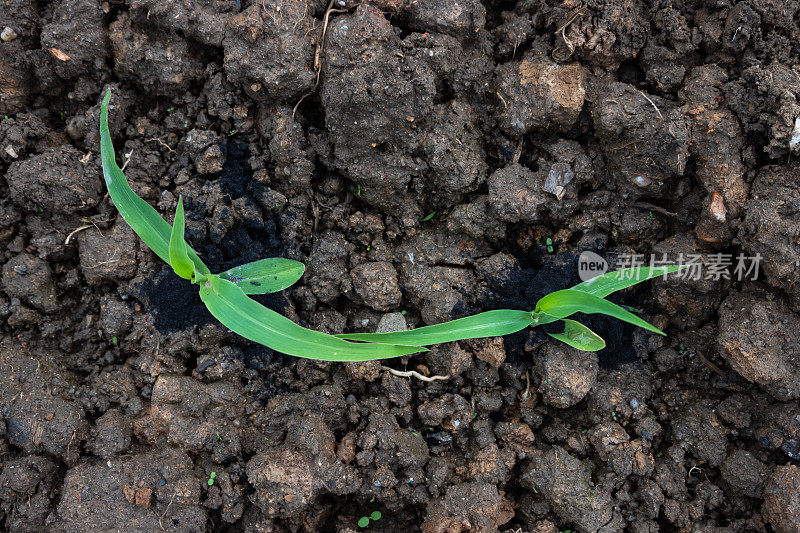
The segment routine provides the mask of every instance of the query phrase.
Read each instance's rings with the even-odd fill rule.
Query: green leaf
[[[591,294],[573,289],[565,289],[548,294],[537,302],[536,312],[541,312],[556,318],[562,319],[580,311],[587,314],[604,314],[632,324],[662,335],[664,333],[637,316],[613,303]]]
[[[601,275],[572,287],[571,289],[591,294],[598,297],[603,298],[614,292],[634,285],[652,278],[681,270],[689,265],[667,265],[665,266],[643,267],[634,267],[611,272]]]
[[[561,341],[577,349],[585,351],[597,351],[603,349],[606,345],[605,341],[598,335],[581,323],[570,319],[563,319],[564,331],[561,333],[547,333],[552,337]]]
[[[236,284],[212,274],[201,284],[200,297],[214,317],[236,333],[250,340],[264,345],[278,352],[299,357],[330,361],[363,361],[395,357],[426,351],[426,348],[376,344],[352,343],[333,336],[301,327],[282,315],[263,306],[248,297]]]
[[[188,247],[184,239],[185,222],[182,196],[179,196],[178,203],[169,242],[169,252],[170,264],[177,275],[185,279],[191,280],[195,273],[194,265],[188,255]]]
[[[379,511],[373,511],[370,516],[370,517],[373,521],[377,521],[381,519],[382,517],[382,513]]]
[[[278,292],[292,285],[300,279],[304,272],[305,266],[297,261],[281,258],[268,258],[238,266],[220,274],[220,277],[236,284],[246,294],[264,294]]]
[[[370,521],[369,517],[361,517],[358,521],[358,526],[362,528],[364,528],[368,526]]]
[[[365,341],[397,345],[414,346],[422,346],[466,339],[500,336],[516,332],[534,324],[531,312],[511,310],[495,310],[435,325],[426,326],[411,330],[398,332],[341,334],[336,336],[343,339]]]
[[[421,222],[425,222],[431,220],[437,213],[437,211],[434,211],[423,218],[422,217]]]
[[[171,226],[146,202],[134,193],[121,170],[116,164],[115,155],[108,127],[108,106],[111,94],[108,90],[101,106],[100,125],[101,158],[104,177],[111,198],[123,218],[153,252],[166,262],[170,264],[169,247],[171,231]],[[210,274],[209,270],[192,249],[188,247],[188,256],[194,264],[197,271],[203,274]]]

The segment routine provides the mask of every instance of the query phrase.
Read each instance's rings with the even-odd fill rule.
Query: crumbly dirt
[[[0,0],[0,529],[11,532],[140,531],[352,532],[375,511],[382,513],[365,530],[432,532],[800,532],[800,1],[645,2],[641,0],[366,0],[197,0],[193,2],[68,0]],[[578,317],[607,339],[607,348],[595,354],[579,352],[547,337],[554,325],[497,339],[444,344],[418,356],[368,363],[326,363],[288,357],[240,338],[212,319],[193,288],[175,275],[131,233],[105,193],[99,157],[99,102],[107,89],[113,90],[110,124],[118,158],[134,190],[169,220],[182,194],[187,212],[187,238],[215,272],[268,256],[304,261],[307,272],[293,288],[257,300],[305,326],[332,333],[414,328],[497,308],[530,309],[546,293],[577,284],[580,252],[592,251],[618,267],[632,254],[674,261],[692,257],[701,279],[657,279],[611,297],[666,330],[665,338],[595,315]],[[760,256],[757,277],[746,260],[737,274],[738,256]],[[723,260],[731,261],[730,276],[706,276]]]

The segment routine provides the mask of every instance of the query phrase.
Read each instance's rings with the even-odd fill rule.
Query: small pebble
[[[633,409],[637,409],[639,407],[639,403],[637,399],[635,398],[634,398],[630,400],[630,404]]]
[[[4,42],[9,42],[15,40],[19,35],[10,27],[6,26],[0,33],[0,39]]]

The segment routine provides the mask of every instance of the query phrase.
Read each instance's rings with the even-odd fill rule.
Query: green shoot
[[[580,350],[587,351],[597,351],[603,349],[606,345],[603,339],[584,325],[576,321],[564,319],[564,331],[561,333],[547,333],[552,337]]]
[[[377,521],[381,519],[382,515],[381,511],[373,511],[369,517],[365,516],[361,517],[358,521],[358,526],[362,528],[367,527],[370,523],[370,521]]]
[[[217,275],[211,275],[210,270],[189,246],[183,243],[183,209],[180,200],[174,229],[148,204],[134,193],[122,172],[117,165],[108,127],[108,106],[111,95],[108,91],[101,107],[101,157],[106,184],[114,204],[127,223],[158,256],[173,267],[179,275],[186,276],[189,272],[184,258],[189,257],[194,273],[187,278],[200,286],[200,296],[212,315],[233,331],[244,337],[288,355],[331,361],[361,361],[402,356],[428,350],[426,348],[375,344],[352,343],[329,335],[304,328],[249,298],[239,284],[243,284],[252,294],[278,290],[293,283],[302,273],[302,267],[288,260],[275,260],[257,261]]]
[[[434,211],[421,219],[421,222],[425,222],[431,220],[437,213],[438,212]]]
[[[513,310],[494,310],[447,322],[399,332],[330,335],[304,328],[253,300],[247,295],[264,294],[282,290],[294,284],[303,275],[305,266],[300,262],[279,258],[261,259],[214,275],[185,240],[185,217],[183,199],[179,197],[173,225],[169,225],[149,204],[135,194],[117,164],[108,126],[109,90],[102,101],[100,123],[101,155],[104,177],[112,201],[124,219],[154,253],[171,266],[177,275],[199,286],[200,298],[213,316],[234,332],[252,341],[289,355],[328,361],[363,361],[401,356],[427,351],[424,346],[460,340],[508,335],[526,328],[562,321],[564,331],[550,336],[580,350],[595,351],[605,348],[605,341],[584,325],[566,318],[578,312],[604,314],[660,334],[664,333],[636,315],[604,298],[614,292],[655,277],[681,270],[682,266],[639,267],[608,273],[566,289],[549,294],[538,301],[533,311]],[[553,253],[552,239],[547,238],[548,252]],[[422,219],[430,220],[435,212]],[[213,472],[208,485],[213,484]]]
[[[216,472],[212,471],[208,480],[207,483],[210,486],[212,486],[215,480],[216,476]]]
[[[562,319],[578,312],[589,314],[604,314],[635,325],[656,333],[663,334],[662,332],[634,314],[613,303],[588,293],[571,289],[564,289],[547,295],[537,302],[535,312],[541,312],[557,319]]]
[[[305,270],[305,266],[299,262],[282,258],[270,258],[256,261],[235,267],[220,274],[220,277],[236,284],[246,294],[264,294],[277,292],[289,287],[299,280]]]
[[[639,282],[680,270],[681,266],[670,265],[653,267],[640,267],[612,272],[582,283],[572,288],[551,293],[538,301],[533,312],[505,310],[489,311],[476,315],[439,324],[401,332],[348,334],[336,335],[343,339],[359,341],[421,346],[464,339],[503,335],[516,332],[527,326],[533,327],[561,320],[565,326],[565,332],[551,336],[576,348],[586,351],[596,351],[605,347],[605,342],[595,333],[576,321],[562,320],[580,311],[587,314],[600,313],[622,320],[659,334],[664,333],[642,319],[598,295],[605,296]]]
[[[169,242],[169,251],[170,263],[177,275],[185,279],[192,280],[195,274],[195,269],[193,264],[188,255],[188,247],[184,239],[185,223],[182,197],[179,197],[178,203]]]
[[[108,127],[108,103],[110,96],[110,90],[106,95],[101,108],[100,126],[101,148],[101,158],[105,182],[112,200],[120,213],[126,221],[156,255],[169,264],[171,264],[169,256],[169,245],[172,228],[149,204],[135,194],[129,185],[124,175],[117,165]],[[188,247],[187,252],[194,265],[196,271],[205,274],[210,274],[209,270],[192,249]]]
[[[343,339],[412,346],[420,346],[467,339],[500,336],[513,333],[535,324],[531,312],[525,311],[503,310],[494,310],[440,324],[422,327],[402,332],[346,334],[336,335]]]
[[[335,361],[362,361],[407,355],[426,350],[416,346],[410,347],[395,345],[352,343],[333,336],[301,327],[282,315],[263,306],[245,295],[235,284],[216,275],[210,275],[200,288],[200,297],[215,318],[240,335],[252,341],[263,344],[279,352],[300,357],[311,357],[318,360]]]

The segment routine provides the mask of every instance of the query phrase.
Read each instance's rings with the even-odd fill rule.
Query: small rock
[[[6,26],[0,33],[0,39],[4,42],[9,42],[15,40],[18,36],[15,30],[10,27]]]
[[[596,352],[587,352],[578,350],[560,343],[548,342],[543,346],[541,355],[536,359],[536,368],[541,380],[539,387],[539,391],[543,396],[544,403],[557,407],[564,408],[575,404],[582,400],[596,383],[599,369]]]
[[[184,452],[168,447],[163,452],[125,456],[105,461],[83,462],[69,469],[63,476],[63,494],[51,516],[47,530],[58,531],[110,531],[123,529],[131,532],[162,531],[161,527],[180,533],[204,531],[208,517],[206,510],[199,502],[202,495],[201,480],[194,475],[192,459]]]
[[[140,507],[145,508],[149,508],[151,504],[153,491],[149,488],[144,488],[137,491],[135,495],[135,504]]]
[[[390,401],[401,407],[408,405],[412,397],[412,392],[409,384],[409,380],[394,375],[388,371],[383,373],[382,383],[382,387]]]
[[[794,465],[778,466],[773,472],[764,488],[764,503],[762,509],[765,518],[770,523],[777,533],[800,533],[800,468]]]
[[[101,192],[104,188],[99,165],[94,158],[87,158],[70,145],[48,150],[41,154],[10,164],[5,177],[12,196],[24,207],[31,210],[44,210],[67,214],[92,208],[100,199]]]
[[[375,333],[384,333],[401,331],[405,331],[408,329],[405,317],[403,314],[398,312],[399,313],[386,313],[381,318],[376,329]]]
[[[96,421],[93,433],[93,438],[90,442],[90,447],[96,456],[105,458],[112,457],[130,447],[131,441],[131,426],[127,418],[116,409],[110,409]]]
[[[91,285],[97,285],[107,281],[116,282],[132,278],[136,273],[137,266],[136,255],[139,239],[120,215],[111,230],[104,233],[94,230],[81,232],[78,236],[78,240],[81,269],[87,282]]]
[[[194,163],[198,173],[203,174],[219,173],[222,169],[225,161],[225,156],[220,147],[221,139],[219,135],[213,131],[193,129],[187,133],[181,142],[180,148],[186,152]]]
[[[370,307],[376,310],[385,311],[400,304],[402,297],[397,278],[397,273],[393,265],[388,262],[387,261],[364,263],[354,268],[351,272],[353,287],[357,295]]]
[[[498,527],[507,522],[513,517],[514,513],[509,504],[500,494],[495,486],[488,483],[462,483],[464,484],[450,486],[442,498],[431,501],[428,506],[425,520],[422,525],[422,533],[437,533],[447,531],[498,531]]]
[[[503,483],[507,481],[509,471],[511,470],[516,462],[516,454],[511,450],[507,448],[500,449],[496,443],[491,443],[476,454],[474,458],[468,465],[468,470],[470,478],[475,481],[485,482],[494,484]]]
[[[739,235],[748,256],[761,255],[761,268],[760,277],[766,276],[767,283],[776,288],[787,292],[793,297],[789,303],[796,311],[800,311],[800,240],[796,237],[800,231],[799,219],[800,213],[800,172],[792,165],[783,166],[766,166],[758,175],[754,181],[746,212]],[[753,272],[745,278],[753,279]]]
[[[472,339],[466,342],[478,359],[485,362],[494,368],[498,368],[502,365],[506,358],[506,351],[504,341],[502,337],[495,337],[491,338]]]
[[[556,446],[545,452],[537,452],[523,467],[521,473],[521,485],[530,490],[535,490],[545,498],[555,512],[566,522],[575,523],[579,531],[596,532],[622,531],[624,528],[622,516],[614,510],[613,498],[607,488],[593,484],[588,466],[562,448]]]
[[[379,361],[375,360],[371,360],[369,361],[363,361],[345,362],[344,364],[346,373],[350,379],[369,382],[372,382],[378,379],[381,375],[381,365]]]
[[[533,432],[527,424],[519,422],[498,422],[495,428],[495,433],[508,449],[518,452],[521,457],[531,452],[535,439]]]
[[[135,496],[136,492],[134,488],[129,485],[124,485],[123,488],[123,494],[125,498],[128,502],[133,503],[135,502]]]
[[[543,42],[535,44],[522,60],[505,63],[499,68],[499,85],[497,93],[500,99],[500,126],[515,137],[519,137],[536,128],[550,128],[569,129],[576,121],[583,107],[585,95],[584,81],[587,74],[581,64],[576,62],[563,64],[554,63],[548,56],[548,51]]]
[[[761,291],[734,292],[724,301],[719,313],[719,333],[717,341],[720,353],[742,377],[761,386],[776,399],[784,401],[800,398],[800,381],[796,378],[800,373],[800,318],[789,310],[782,300],[771,297]]]
[[[20,299],[26,304],[46,313],[52,313],[58,310],[55,284],[48,264],[42,260],[30,254],[23,253],[14,257],[3,266],[2,275],[2,287],[9,296]]]
[[[676,441],[684,443],[696,458],[706,462],[715,467],[720,465],[726,456],[727,438],[727,431],[713,410],[703,405],[693,404],[677,413],[672,420],[672,428]]]
[[[721,466],[720,471],[724,480],[736,490],[747,496],[756,498],[761,496],[761,490],[768,473],[767,469],[764,464],[747,451],[736,449],[730,453]]]
[[[547,196],[543,189],[543,178],[529,169],[517,163],[513,163],[494,172],[488,179],[489,197],[488,202],[494,214],[504,222],[535,222],[541,217],[541,211],[547,202]]]
[[[129,305],[113,296],[109,295],[104,295],[101,300],[100,309],[100,320],[107,335],[112,338],[121,336],[131,328],[133,319],[133,312]]]
[[[418,31],[443,33],[457,37],[470,37],[484,27],[486,20],[486,10],[482,2],[478,0],[464,0],[457,2],[452,2],[448,0],[418,0],[411,2],[404,2],[402,15],[410,27]]]

